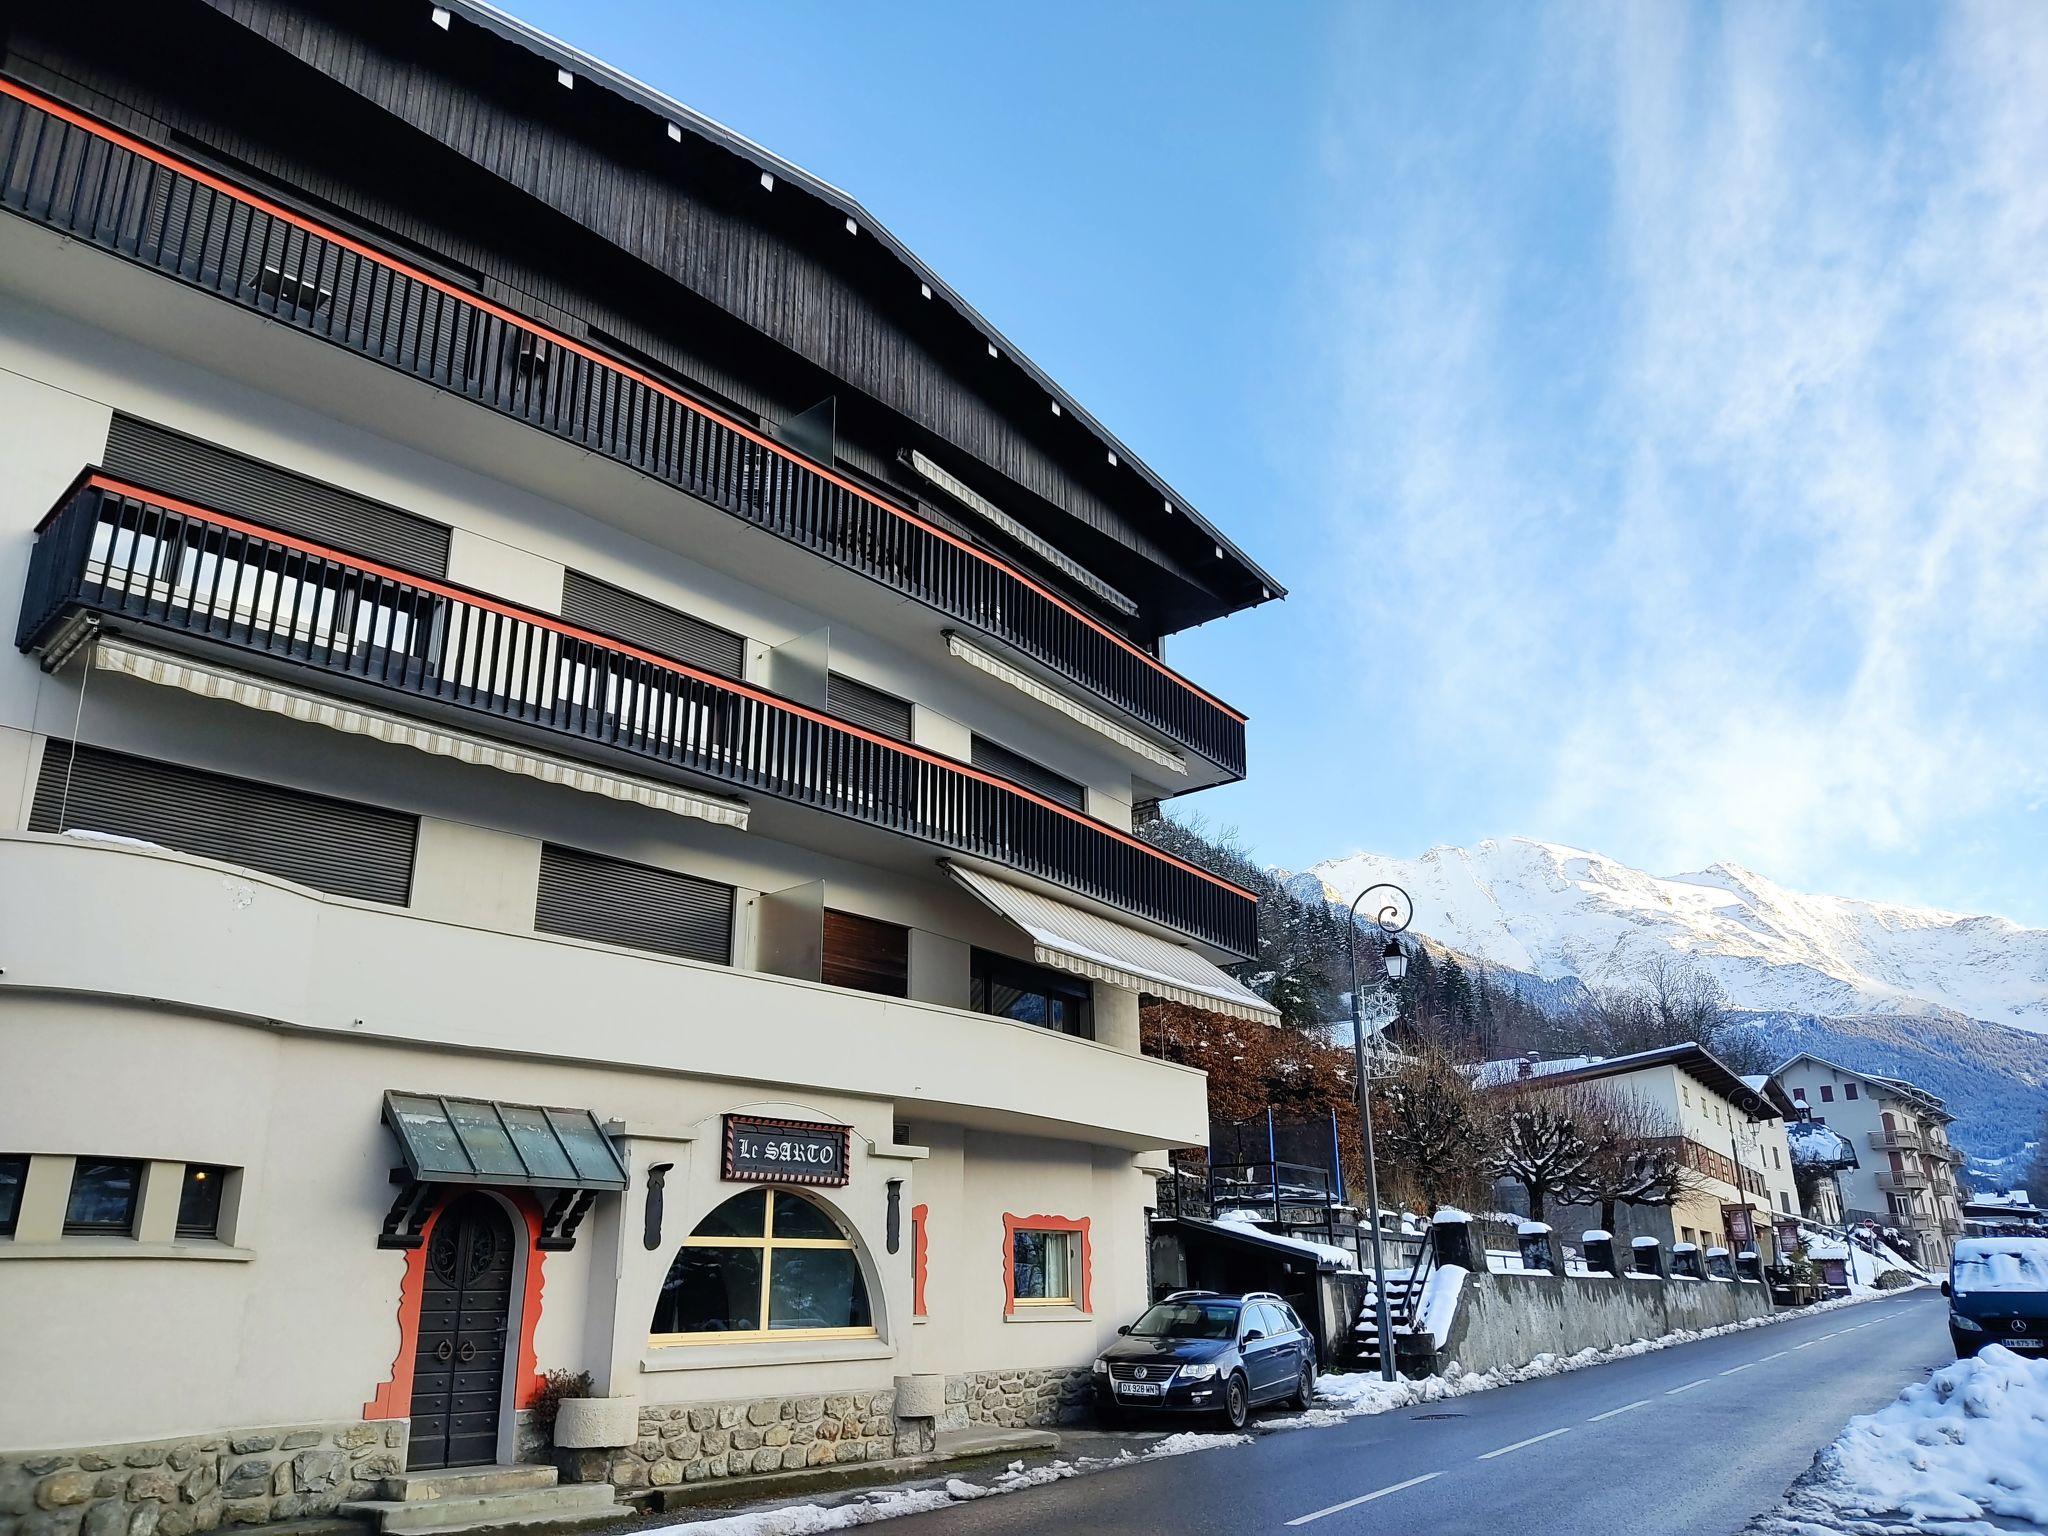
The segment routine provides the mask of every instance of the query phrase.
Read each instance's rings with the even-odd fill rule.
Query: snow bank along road
[[[1929,1370],[1952,1360],[1941,1297],[1922,1290],[1463,1397],[1313,1429],[1261,1436],[1250,1445],[1155,1461],[898,1519],[876,1528],[900,1536],[1089,1530],[1143,1533],[1255,1532],[1328,1536],[1395,1531],[1494,1536],[1527,1526],[1557,1536],[1654,1529],[1662,1536],[1727,1536],[1782,1499],[1787,1487],[1852,1416],[1876,1410]]]

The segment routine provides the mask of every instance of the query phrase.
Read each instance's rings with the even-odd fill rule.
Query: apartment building
[[[1141,994],[1268,1020],[1269,1008],[1220,969],[1255,949],[1253,895],[1137,837],[1140,808],[1244,775],[1245,717],[1166,663],[1168,635],[1280,596],[1281,588],[846,195],[628,78],[478,4],[78,1],[0,23],[0,596],[20,648],[0,668],[0,1370],[0,1528],[187,1531],[323,1514],[410,1471],[541,1456],[532,1414],[548,1372],[588,1373],[566,1473],[631,1489],[925,1451],[949,1427],[1041,1422],[1086,1399],[1090,1359],[1147,1298],[1145,1214],[1163,1149],[1206,1139],[1204,1078],[1139,1051]]]
[[[1900,1080],[1856,1072],[1811,1054],[1801,1054],[1776,1067],[1771,1078],[1791,1100],[1800,1119],[1824,1126],[1849,1140],[1861,1162],[1834,1170],[1846,1222],[1872,1222],[1894,1229],[1913,1246],[1913,1256],[1927,1268],[1946,1268],[1963,1221],[1955,1175],[1964,1155],[1948,1141],[1947,1126],[1954,1121],[1939,1098]]]
[[[1668,1247],[1687,1242],[1702,1250],[1754,1251],[1767,1263],[1775,1262],[1779,1248],[1775,1220],[1800,1213],[1792,1160],[1785,1136],[1786,1106],[1762,1080],[1747,1080],[1703,1047],[1689,1043],[1612,1057],[1581,1056],[1541,1060],[1515,1058],[1485,1063],[1475,1070],[1477,1083],[1496,1092],[1583,1087],[1592,1095],[1648,1107],[1678,1143],[1695,1185],[1671,1205],[1623,1205],[1616,1211],[1615,1236],[1624,1242],[1652,1236]],[[1569,1239],[1600,1224],[1601,1211],[1594,1205],[1565,1205],[1546,1219]],[[1499,1196],[1510,1203],[1519,1198],[1512,1181],[1502,1181]]]

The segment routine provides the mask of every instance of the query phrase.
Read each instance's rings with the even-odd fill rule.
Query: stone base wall
[[[946,1412],[938,1422],[940,1430],[964,1428],[971,1424],[989,1424],[1007,1427],[1039,1426],[1086,1421],[1093,1413],[1093,1388],[1091,1371],[1084,1367],[977,1372],[948,1377],[946,1385]]]
[[[639,1417],[640,1438],[634,1445],[612,1450],[558,1450],[555,1460],[566,1481],[610,1481],[623,1495],[742,1475],[887,1459],[897,1453],[893,1390],[854,1393],[766,1398],[709,1404],[642,1407]]]
[[[379,1480],[404,1469],[406,1424],[350,1422],[237,1431],[67,1451],[0,1454],[0,1536],[189,1536],[226,1526],[253,1525],[332,1514],[342,1501],[376,1496]]]
[[[1455,1360],[1470,1372],[1525,1365],[1539,1354],[1567,1356],[1585,1348],[1610,1349],[1684,1329],[1706,1329],[1772,1313],[1768,1289],[1760,1283],[1681,1279],[1586,1277],[1504,1273],[1467,1276],[1449,1338],[1438,1348],[1438,1369]]]

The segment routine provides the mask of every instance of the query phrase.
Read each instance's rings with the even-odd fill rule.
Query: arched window
[[[660,1345],[775,1339],[872,1336],[875,1331],[860,1262],[851,1238],[824,1209],[793,1191],[756,1187],[730,1198],[713,1210],[682,1243],[664,1281],[651,1324],[651,1344]]]

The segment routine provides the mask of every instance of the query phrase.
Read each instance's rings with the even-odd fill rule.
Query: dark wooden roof
[[[776,424],[830,392],[839,394],[842,447],[855,467],[914,496],[894,462],[901,450],[920,446],[1038,533],[1131,591],[1147,611],[1139,630],[1162,635],[1282,595],[1284,591],[847,194],[621,73],[474,0],[447,0],[448,27],[435,26],[427,0],[207,0],[203,3],[280,56],[269,104],[297,99],[289,61],[316,74],[670,282],[755,337],[764,376],[752,379],[730,360],[748,349],[719,341],[693,308],[683,338],[640,334],[646,316],[676,306],[635,291],[619,313],[590,316],[590,295],[563,291],[562,264],[459,225],[458,213],[384,207],[380,223],[411,229],[424,248],[472,266],[489,282],[507,257],[545,270],[506,270],[506,284],[595,324]],[[311,188],[368,217],[379,188],[343,174]],[[569,237],[542,224],[535,239],[559,248]],[[622,277],[604,291],[623,300],[634,284]],[[450,184],[450,200],[490,198]],[[293,123],[279,113],[272,127],[287,138]],[[183,12],[191,0],[168,0],[163,10]],[[245,123],[241,150],[256,151]]]

